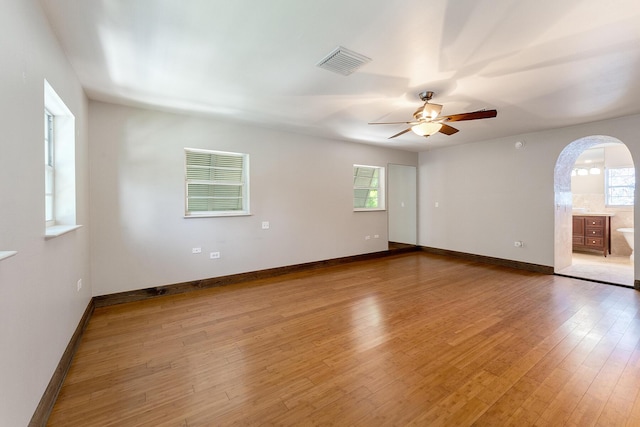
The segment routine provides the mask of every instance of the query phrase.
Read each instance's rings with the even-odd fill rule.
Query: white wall
[[[89,108],[91,148],[90,152],[92,239],[92,272],[95,295],[100,295],[276,267],[379,251],[387,249],[387,212],[352,212],[353,164],[385,166],[389,163],[417,165],[417,154],[403,151],[317,138],[204,118],[120,106],[92,101]],[[184,147],[248,153],[250,158],[251,217],[184,218]],[[221,259],[210,260],[208,254],[214,251],[221,252]],[[270,230],[261,229],[261,221],[270,221]],[[202,247],[202,254],[191,254],[193,247]]]
[[[22,426],[27,425],[91,297],[88,251],[88,209],[87,101],[74,73],[54,37],[38,2],[34,0],[0,0],[0,116],[2,120],[2,135],[0,139],[0,250],[17,250],[17,255],[0,261],[0,426]],[[44,78],[49,81],[76,117],[76,173],[77,219],[84,227],[69,234],[44,241],[44,149],[43,134]],[[78,279],[82,279],[85,287],[79,292],[75,291]]]
[[[624,145],[605,146],[605,167],[609,168],[618,167],[634,167],[634,163],[629,151],[628,147]]]
[[[419,178],[419,245],[550,266],[554,265],[554,168],[559,155],[565,146],[580,138],[592,135],[607,135],[617,138],[626,144],[634,158],[640,158],[640,115],[558,129],[455,146],[420,153]],[[514,146],[515,141],[525,141],[525,149],[517,150]],[[524,241],[524,248],[513,247],[516,240]],[[437,200],[440,207],[434,207]]]

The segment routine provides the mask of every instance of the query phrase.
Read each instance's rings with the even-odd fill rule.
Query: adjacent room
[[[636,0],[561,2],[546,0],[339,1],[251,0],[0,0],[0,114],[3,118],[0,163],[0,426],[419,425],[640,425],[640,274],[634,266],[635,165],[640,157],[640,5]]]
[[[635,169],[630,152],[624,144],[616,143],[609,143],[595,146],[582,152],[578,158],[571,172],[571,188],[573,200],[573,216],[572,265],[557,272],[561,274],[621,285],[633,286],[634,280],[633,230],[635,175]]]

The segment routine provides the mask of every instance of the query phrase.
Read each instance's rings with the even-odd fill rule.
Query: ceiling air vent
[[[316,65],[321,68],[347,76],[354,72],[363,65],[371,61],[371,59],[365,56],[340,46],[339,46],[329,54]]]

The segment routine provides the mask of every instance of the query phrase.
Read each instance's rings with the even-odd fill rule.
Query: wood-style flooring
[[[417,252],[144,301],[95,309],[49,421],[49,426],[156,426],[309,425],[364,426],[415,425],[419,426],[640,425],[640,292],[631,289],[480,264]]]

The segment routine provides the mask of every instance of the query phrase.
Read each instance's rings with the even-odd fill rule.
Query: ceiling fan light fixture
[[[411,129],[414,133],[420,136],[428,136],[432,135],[437,132],[442,128],[442,124],[438,123],[426,122],[412,126]]]

